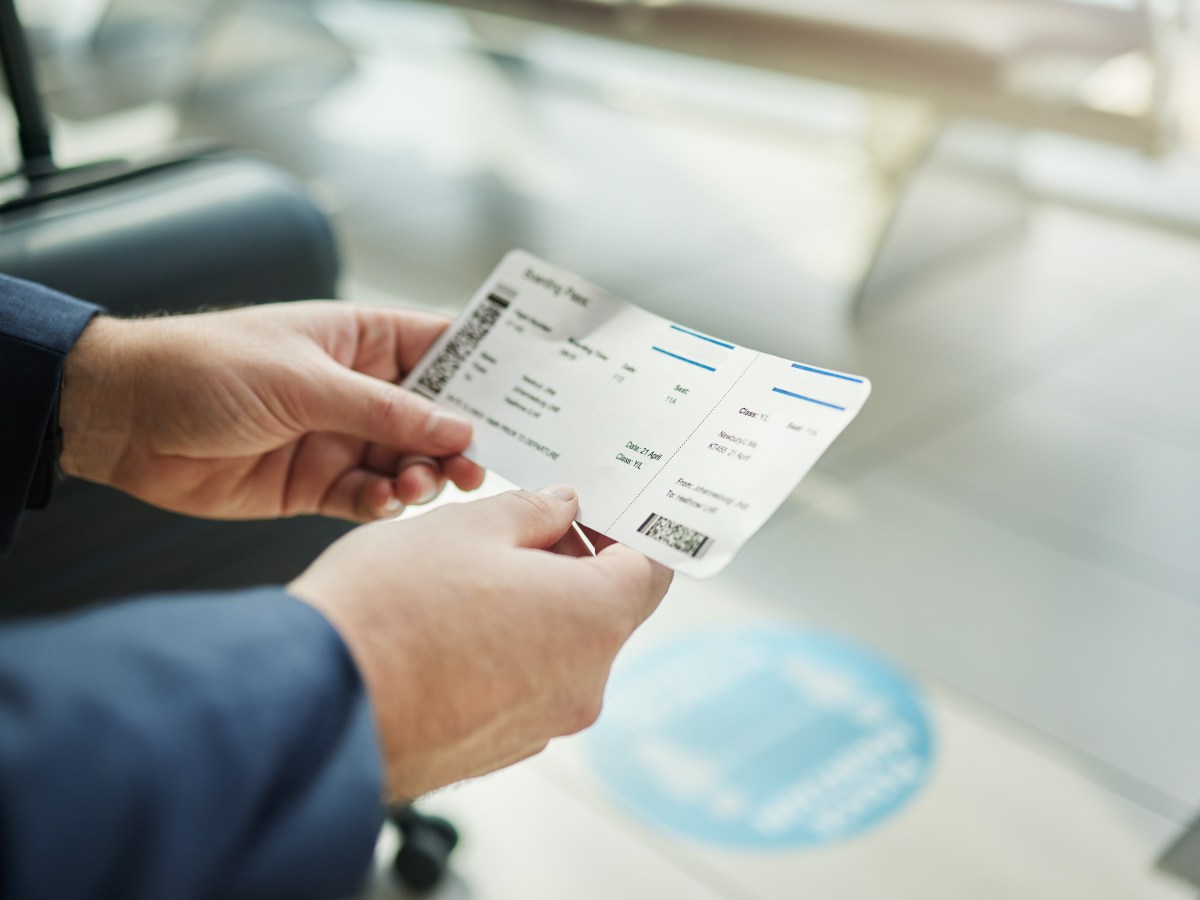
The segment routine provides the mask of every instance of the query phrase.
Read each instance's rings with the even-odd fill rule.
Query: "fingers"
[[[407,504],[420,505],[430,502],[440,494],[445,484],[445,479],[439,462],[431,457],[420,455],[406,455],[399,460],[396,467],[395,486],[396,495]]]
[[[321,388],[304,394],[305,405],[300,414],[305,426],[314,431],[332,431],[407,452],[437,456],[461,453],[470,443],[473,428],[468,420],[441,408],[424,398],[388,382],[331,364],[320,376]]]
[[[398,516],[407,506],[427,504],[441,493],[448,478],[464,490],[475,490],[483,482],[484,470],[458,455],[440,461],[426,456],[393,454],[395,461],[388,468],[369,461],[373,458],[369,453],[367,464],[348,470],[340,475],[327,489],[316,511],[324,515],[360,522],[368,522]]]
[[[587,552],[580,536],[570,528],[578,511],[578,499],[573,489],[566,487],[554,487],[538,492],[513,491],[470,504],[471,524],[520,547],[552,550],[563,555],[581,557],[580,564],[594,566],[607,581],[617,586],[614,595],[629,606],[636,627],[655,610],[671,584],[674,573],[669,569],[589,529],[589,537],[594,534],[602,549],[593,557]]]
[[[486,470],[458,454],[437,460],[429,456],[405,455],[399,458],[394,467],[396,474],[396,494],[405,504],[418,505],[430,502],[440,494],[448,480],[454,483],[461,491],[474,491],[483,484]]]
[[[322,515],[363,523],[397,515],[404,509],[404,502],[394,493],[392,479],[362,469],[353,469],[340,476],[328,490],[321,502],[318,511]]]
[[[470,522],[472,526],[515,546],[533,549],[547,549],[555,545],[569,529],[578,510],[578,501],[574,490],[568,487],[554,487],[541,492],[511,491],[470,504]]]
[[[441,467],[447,478],[463,491],[472,491],[478,489],[483,483],[486,473],[482,467],[460,455],[442,458]]]
[[[436,341],[451,323],[452,319],[439,314],[413,310],[359,307],[356,311],[363,328],[370,333],[377,333],[381,330],[391,331],[395,337],[396,359],[400,372],[406,373],[412,370],[432,344]]]
[[[581,533],[581,528],[577,523],[573,523],[564,534],[549,550],[556,554],[578,558],[590,557],[594,555],[592,548]]]
[[[390,447],[378,444],[367,444],[361,460],[361,467],[382,474],[394,474],[398,471],[400,462],[407,455],[402,452]]]

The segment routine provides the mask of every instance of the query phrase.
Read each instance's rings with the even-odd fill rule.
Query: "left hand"
[[[237,310],[146,320],[95,319],[86,329],[66,361],[60,416],[65,434],[61,466],[69,474],[115,487],[160,507],[192,515],[226,519],[261,518],[315,513],[362,522],[397,514],[404,504],[427,502],[450,480],[465,491],[480,486],[484,471],[460,455],[471,441],[471,423],[396,385],[449,324],[443,317],[414,311],[357,307],[332,301],[253,306]],[[439,465],[405,464],[411,453],[435,458]]]

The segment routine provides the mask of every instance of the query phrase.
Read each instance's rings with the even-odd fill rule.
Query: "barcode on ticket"
[[[714,543],[711,538],[653,512],[638,528],[637,531],[678,551],[697,559],[701,558]]]
[[[496,285],[495,290],[486,297],[485,301],[477,305],[467,320],[420,376],[413,390],[431,399],[437,396],[470,355],[491,330],[515,295],[515,291],[502,285]]]

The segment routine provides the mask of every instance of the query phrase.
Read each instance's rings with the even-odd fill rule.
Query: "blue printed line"
[[[775,386],[772,390],[777,393],[841,411],[845,411],[845,407],[789,391]]]
[[[663,349],[657,346],[652,346],[653,350],[682,361],[701,368],[711,372],[715,372],[716,368],[687,358]]]
[[[841,379],[857,383],[863,383],[864,379],[797,363],[792,363],[792,368],[807,371],[813,373]]]
[[[675,330],[720,346],[727,349],[735,349],[735,345],[708,336],[682,327],[674,324],[669,327]]]

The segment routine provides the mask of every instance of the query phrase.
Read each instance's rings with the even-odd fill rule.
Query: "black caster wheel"
[[[406,886],[414,891],[423,892],[429,891],[439,883],[448,868],[448,859],[458,842],[459,837],[457,831],[451,823],[439,817],[421,814],[410,806],[393,808],[389,813],[389,818],[400,832],[401,844],[393,863],[393,870],[397,878]]]

